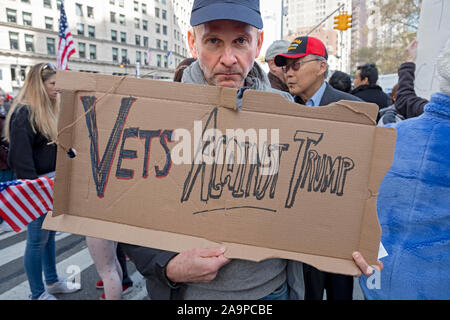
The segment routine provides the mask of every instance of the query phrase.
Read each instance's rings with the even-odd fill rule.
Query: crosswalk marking
[[[0,252],[0,267],[14,260],[23,256],[25,251],[26,245],[26,240],[17,243],[13,245],[3,249]],[[63,234],[58,235],[55,237],[55,241],[61,240],[71,235],[67,233],[63,233]]]
[[[73,270],[77,270],[80,274],[83,272],[88,272],[88,274],[96,273],[95,267],[89,268],[94,265],[87,247],[84,248],[56,264],[57,272],[60,278],[74,278]],[[22,263],[18,263],[17,267],[14,265],[5,266],[9,263],[23,256],[26,245],[26,240],[19,241],[24,237],[19,237],[16,242],[0,250],[0,273],[6,266],[10,271],[12,267],[21,271],[22,276],[24,272]],[[137,271],[129,275],[133,282],[133,290],[128,294],[123,296],[123,300],[143,300],[147,295],[145,280],[141,274]],[[23,300],[28,299],[30,292],[28,280],[25,280],[14,287],[0,294],[0,300]],[[0,242],[5,241],[14,242],[8,239],[18,234],[14,232],[8,232],[0,235]],[[62,233],[55,237],[56,245],[60,241],[72,235],[67,233]],[[86,283],[81,283],[81,287],[90,285]]]
[[[8,238],[20,233],[25,232],[24,228],[22,231],[21,229],[21,231],[17,233],[12,231],[8,232],[4,232],[3,234],[0,234],[0,241],[1,241]]]
[[[68,269],[68,267],[73,265],[79,267],[80,272],[84,270],[93,264],[92,260],[87,248],[85,248],[80,251],[66,259],[56,264],[58,276],[62,278],[65,278],[69,276],[66,272]],[[27,300],[30,292],[28,281],[26,280],[21,283],[12,289],[5,292],[0,295],[0,300]]]

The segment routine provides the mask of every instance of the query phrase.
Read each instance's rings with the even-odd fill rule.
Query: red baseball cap
[[[285,66],[287,62],[287,59],[298,59],[311,54],[321,56],[327,60],[328,56],[326,49],[322,41],[316,38],[306,36],[298,37],[292,41],[288,49],[287,53],[279,54],[275,56],[274,61],[277,66]]]

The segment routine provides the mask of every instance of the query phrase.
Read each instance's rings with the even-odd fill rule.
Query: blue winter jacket
[[[382,229],[382,242],[390,256],[382,259],[384,270],[378,274],[380,278],[364,276],[360,278],[360,284],[367,299],[450,299],[450,96],[438,93],[432,96],[430,103],[425,106],[425,113],[419,117],[406,120],[391,126],[397,129],[397,139],[393,165],[380,185],[377,203],[378,215]]]

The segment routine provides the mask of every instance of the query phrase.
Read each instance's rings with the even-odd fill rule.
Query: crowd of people
[[[340,100],[374,102],[379,108],[378,125],[394,127],[398,133],[393,164],[380,186],[377,205],[382,232],[382,242],[389,255],[371,267],[358,251],[352,254],[355,263],[361,272],[360,283],[366,299],[450,299],[450,210],[450,139],[450,40],[438,58],[438,70],[441,78],[440,92],[433,94],[430,101],[416,96],[414,89],[414,76],[417,41],[412,42],[406,49],[406,61],[398,68],[399,80],[390,97],[377,85],[378,71],[374,64],[358,65],[352,86],[351,75],[336,70],[329,78],[328,53],[322,41],[310,36],[300,36],[293,41],[277,40],[268,47],[264,58],[270,70],[267,75],[255,60],[260,54],[263,41],[263,26],[258,0],[235,1],[195,0],[191,12],[191,29],[187,36],[192,57],[182,62],[175,71],[174,81],[237,88],[243,87],[280,94],[288,100],[310,107],[321,107]],[[96,285],[105,289],[102,299],[119,299],[133,284],[127,275],[125,253],[147,281],[149,299],[183,299],[282,300],[291,299],[322,300],[325,292],[328,300],[352,300],[353,277],[321,271],[307,264],[283,259],[269,259],[258,262],[225,258],[223,248],[198,248],[178,253],[87,237],[86,242],[101,279]],[[6,181],[16,178],[34,179],[54,172],[56,163],[56,144],[47,144],[56,138],[59,109],[59,90],[55,81],[56,70],[51,64],[41,63],[32,67],[21,90],[10,106],[3,101],[2,113],[3,138],[0,153],[1,180]],[[24,264],[31,291],[30,299],[55,299],[54,294],[75,292],[57,274],[55,264],[55,232],[41,229],[45,215],[28,225]],[[367,288],[366,281],[376,268],[381,274],[381,287],[376,289]]]

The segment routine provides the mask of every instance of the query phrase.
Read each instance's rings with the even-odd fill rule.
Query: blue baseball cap
[[[230,20],[239,21],[253,26],[259,29],[263,29],[263,23],[260,12],[259,0],[195,0],[192,9],[190,22],[191,26],[196,26],[210,21],[219,20]]]

